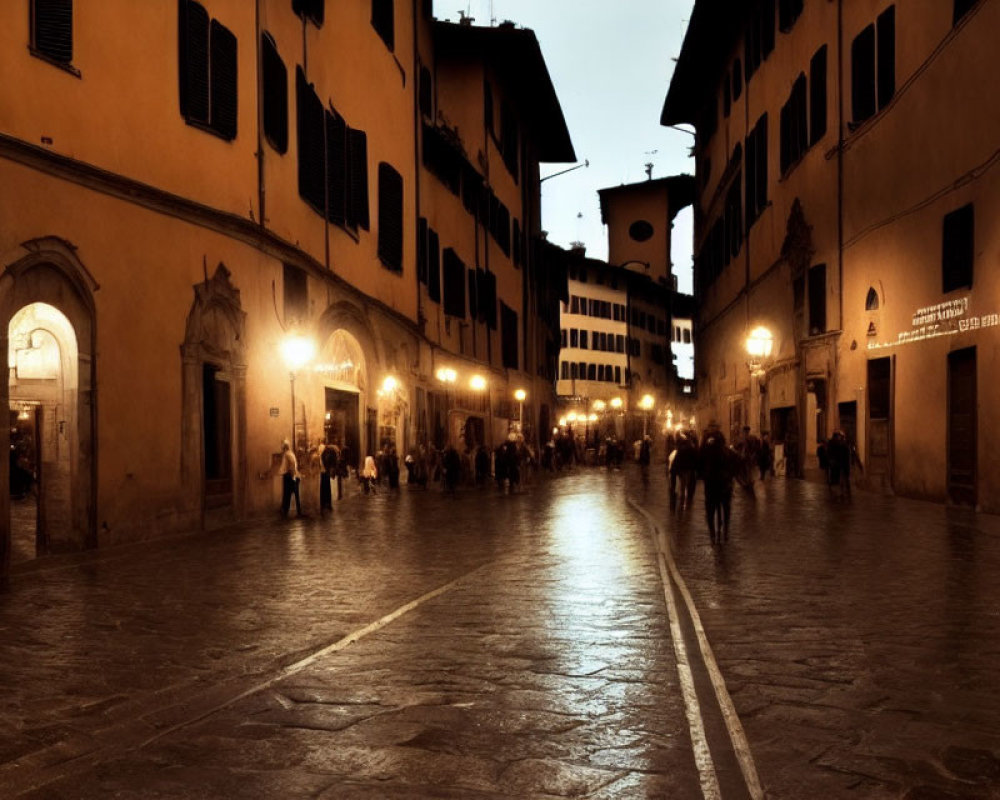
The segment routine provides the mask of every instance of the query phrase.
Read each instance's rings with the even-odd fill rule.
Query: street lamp
[[[488,444],[492,451],[493,446],[493,431],[492,408],[492,400],[491,393],[488,389],[488,384],[486,378],[478,374],[474,374],[469,381],[469,385],[472,390],[478,392],[487,391],[487,406]]]
[[[523,418],[523,407],[526,396],[525,390],[521,389],[517,389],[514,393],[514,397],[518,401],[519,405],[518,422],[519,432],[523,435],[524,431]]]
[[[610,402],[611,407],[616,410],[620,410],[623,404],[622,397],[617,397],[612,398]]]
[[[315,344],[312,339],[302,335],[293,333],[287,336],[281,344],[281,353],[286,366],[289,370],[291,394],[291,414],[292,432],[291,445],[294,453],[296,446],[296,428],[295,419],[296,415],[295,388],[296,371],[300,369],[315,356]]]
[[[746,348],[748,355],[748,367],[752,376],[759,377],[765,373],[765,361],[770,358],[773,348],[773,335],[766,327],[760,326],[751,331],[746,341]]]
[[[650,394],[645,394],[639,402],[639,407],[644,411],[643,420],[643,438],[645,438],[648,432],[648,422],[649,412],[653,407],[655,403],[654,397]]]

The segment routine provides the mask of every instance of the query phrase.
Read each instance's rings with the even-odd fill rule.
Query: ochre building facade
[[[698,0],[663,109],[663,124],[693,124],[697,130],[695,207],[697,388],[702,420],[710,416],[731,433],[746,424],[784,443],[790,475],[817,468],[817,444],[841,427],[856,445],[865,483],[897,493],[1000,511],[1000,474],[993,440],[1000,425],[997,381],[991,380],[998,354],[1000,151],[1000,120],[987,100],[999,87],[991,57],[1000,23],[1000,4],[992,0],[865,2],[785,0],[745,3]],[[745,340],[759,326],[771,332],[774,347],[764,359],[749,359]]]
[[[3,467],[13,490],[0,504],[0,576],[6,576],[22,525],[32,529],[31,555],[134,541],[278,511],[276,456],[284,439],[292,440],[304,467],[323,438],[346,446],[352,463],[386,446],[403,455],[416,446],[496,441],[516,422],[527,434],[554,402],[559,305],[565,275],[539,262],[539,161],[573,161],[572,145],[534,34],[511,25],[482,29],[434,20],[429,4],[391,0],[326,4],[321,0],[219,0],[92,4],[25,0],[3,6],[0,69],[7,78],[0,93],[0,327],[9,352],[10,462]],[[523,420],[512,393],[525,390]],[[30,515],[18,504],[38,495]]]

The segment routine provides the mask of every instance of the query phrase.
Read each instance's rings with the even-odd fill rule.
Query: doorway
[[[76,333],[68,318],[54,306],[38,302],[24,306],[13,315],[8,327],[10,450],[9,478],[11,549],[13,561],[21,561],[52,553],[78,549],[83,544],[74,530],[73,489],[76,467],[72,455],[77,445],[77,415],[78,355]]]
[[[868,397],[868,439],[866,472],[870,481],[882,488],[891,488],[892,478],[892,366],[891,357],[868,360],[867,369]]]
[[[977,415],[976,411],[977,381],[976,349],[972,347],[952,352],[948,356],[948,459],[947,470],[948,492],[950,501],[956,504],[975,506],[977,502]]]
[[[359,463],[360,449],[359,408],[359,393],[326,387],[325,392],[325,409],[324,432],[326,441],[338,445],[343,453],[346,447],[345,461],[356,469]]]
[[[232,395],[230,382],[222,377],[221,368],[213,364],[203,364],[203,401],[205,492],[205,509],[218,508],[231,505],[233,501],[232,442]]]

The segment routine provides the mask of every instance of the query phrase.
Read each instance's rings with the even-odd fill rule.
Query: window
[[[587,365],[587,380],[594,381],[597,379],[596,368],[596,364],[591,363]]]
[[[803,0],[778,0],[778,24],[779,30],[785,33],[789,32],[803,11]]]
[[[614,376],[615,374],[614,380],[616,384],[621,384],[621,366],[614,366]]]
[[[625,353],[625,339],[624,335],[618,334],[615,337],[615,351],[619,353]]]
[[[501,333],[501,344],[502,364],[505,368],[518,369],[519,365],[519,346],[518,313],[501,301],[500,305]]]
[[[300,196],[322,215],[326,213],[325,123],[323,106],[311,85],[306,82],[303,72],[299,66],[296,70],[297,136],[298,162],[298,186]]]
[[[480,290],[480,281],[484,272],[480,269],[474,269],[470,268],[468,271],[468,291],[469,315],[473,321],[479,319],[480,310],[479,306]]]
[[[440,302],[441,298],[441,270],[439,236],[433,229],[428,228],[428,246],[427,250],[428,266],[428,295],[429,299],[435,302]]]
[[[428,280],[428,224],[427,219],[423,217],[419,217],[417,221],[416,267],[418,283],[427,284]]]
[[[945,293],[961,288],[971,287],[973,282],[974,244],[974,206],[970,203],[945,215],[943,220],[942,271],[943,280],[942,287]]]
[[[203,7],[192,0],[179,0],[179,80],[181,113],[188,122],[206,128],[228,140],[235,139],[237,132],[237,40],[233,34],[216,20],[211,20]]]
[[[394,0],[372,0],[372,13],[371,22],[373,27],[390,51],[394,51]]]
[[[767,114],[765,113],[759,119],[746,141],[745,150],[745,214],[747,231],[751,227],[767,204],[768,189],[767,180]]]
[[[569,366],[568,362],[561,362],[561,368],[560,377],[563,381],[569,379],[570,375],[569,370]]]
[[[809,96],[810,131],[809,138],[810,145],[817,143],[825,135],[827,128],[827,48],[824,44],[813,56],[810,63]]]
[[[378,222],[378,255],[384,266],[395,271],[402,271],[403,247],[403,178],[390,164],[381,161],[378,172],[378,189],[379,199]]]
[[[579,347],[579,329],[571,329],[570,334],[570,347]]]
[[[826,264],[820,264],[810,268],[808,274],[809,330],[809,335],[816,335],[826,332]]]
[[[30,5],[31,45],[31,52],[67,68],[72,61],[73,51],[72,0],[33,0]]]
[[[775,5],[774,0],[762,0],[756,4],[750,16],[745,36],[745,61],[744,65],[745,79],[747,84],[760,65],[769,55],[773,51],[775,40]]]
[[[445,313],[454,317],[465,318],[466,314],[465,279],[466,268],[464,264],[452,248],[445,248],[442,259],[443,287],[443,308]]]
[[[691,344],[691,331],[688,329],[683,329],[682,331],[683,343],[687,344]]]
[[[560,347],[564,348],[568,347],[568,329],[564,328],[560,330]]]
[[[279,54],[274,40],[269,33],[261,33],[261,55],[263,122],[265,138],[276,151],[283,154],[287,151],[288,137],[288,103],[287,70]]]
[[[588,349],[588,332],[585,328],[580,331],[580,349]]]
[[[283,298],[284,318],[286,326],[304,323],[307,319],[308,311],[307,277],[304,271],[288,264],[283,264]]]
[[[866,311],[870,311],[877,310],[880,305],[879,297],[874,287],[870,287],[866,299],[865,305]]]
[[[851,68],[852,110],[853,124],[858,125],[886,106],[894,95],[895,87],[895,52],[894,29],[895,13],[893,5],[877,17],[876,24],[867,26],[854,40],[851,47]]]
[[[306,20],[312,21],[317,26],[322,26],[324,19],[324,10],[325,0],[292,0],[292,8],[294,13]]]
[[[799,160],[808,148],[806,77],[801,73],[794,82],[789,99],[781,109],[780,118],[780,167],[782,175],[786,174]]]

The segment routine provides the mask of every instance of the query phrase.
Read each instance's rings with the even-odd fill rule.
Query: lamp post
[[[751,388],[755,377],[759,383],[766,375],[766,367],[772,353],[774,341],[772,333],[766,327],[758,326],[749,333],[745,345],[748,357],[747,364],[750,374]],[[763,431],[764,427],[763,418],[763,403],[758,392],[759,413],[758,418],[759,431]]]
[[[284,362],[289,370],[291,395],[291,421],[292,425],[291,444],[294,453],[296,448],[296,414],[295,387],[296,371],[302,368],[315,355],[315,344],[312,339],[301,335],[292,333],[282,341],[281,350]]]
[[[517,389],[514,393],[514,397],[519,402],[518,425],[518,432],[524,435],[523,412],[524,402],[526,398],[526,392],[522,389]]]
[[[492,412],[491,392],[486,378],[478,374],[474,374],[469,381],[469,385],[472,390],[478,392],[487,391],[487,438],[489,447],[492,452],[493,447]]]
[[[649,412],[654,406],[655,400],[651,394],[646,394],[640,399],[639,406],[643,411],[643,438],[645,439],[648,433],[648,424]]]

